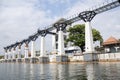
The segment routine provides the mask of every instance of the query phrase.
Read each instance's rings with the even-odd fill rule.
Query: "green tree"
[[[79,46],[82,50],[83,51],[85,44],[85,25],[81,24],[83,25],[77,24],[79,25],[76,25],[72,27],[71,27],[66,31],[69,32],[69,36],[66,40],[66,43],[71,42],[72,42],[74,46]],[[102,44],[103,38],[102,40],[102,36],[101,36],[99,31],[95,29],[92,29],[93,37],[94,42],[95,41],[99,40]]]

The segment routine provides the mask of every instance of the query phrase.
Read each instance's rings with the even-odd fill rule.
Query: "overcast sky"
[[[81,12],[94,6],[99,7],[103,2],[112,1],[110,0],[0,0],[0,54],[4,53],[3,48],[3,47],[7,47],[6,46],[26,38],[30,35],[36,32],[38,28],[43,29],[44,29],[44,27],[49,25],[53,23],[62,17],[68,18],[77,13]],[[103,36],[103,39],[106,39],[112,36],[116,37],[118,40],[120,37],[120,7],[118,7],[114,9],[100,14],[95,17],[92,21],[92,27],[95,28],[100,31],[102,36]],[[51,50],[51,37],[52,36],[48,35],[46,37],[46,50]],[[40,38],[38,38],[36,42],[36,50],[39,50],[40,48]],[[77,22],[77,24],[80,23],[82,22]]]

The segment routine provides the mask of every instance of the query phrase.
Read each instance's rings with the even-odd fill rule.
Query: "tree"
[[[66,43],[71,42],[72,42],[74,46],[79,46],[82,50],[83,51],[84,50],[85,42],[85,25],[81,24],[83,25],[77,24],[79,25],[76,25],[72,27],[71,27],[66,31],[69,32],[68,38],[66,39]],[[99,40],[102,44],[102,40],[103,42],[102,36],[101,36],[99,31],[95,29],[92,29],[93,37],[93,41],[98,41]]]

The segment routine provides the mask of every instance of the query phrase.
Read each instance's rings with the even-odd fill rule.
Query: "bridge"
[[[4,59],[5,62],[9,62],[13,61],[14,62],[19,61],[17,62],[22,62],[21,55],[21,48],[23,44],[25,48],[24,55],[25,53],[24,60],[26,62],[30,62],[34,63],[38,61],[42,63],[47,62],[49,62],[49,57],[45,55],[45,38],[47,34],[52,35],[54,39],[53,44],[53,49],[51,50],[56,50],[55,47],[56,47],[55,40],[55,36],[58,35],[58,54],[56,56],[56,62],[68,62],[68,57],[69,56],[65,55],[64,44],[64,37],[63,32],[67,27],[75,22],[82,20],[85,22],[85,45],[84,60],[86,61],[90,61],[97,60],[97,54],[95,52],[93,45],[93,41],[91,22],[94,17],[99,14],[104,12],[115,8],[120,6],[120,0],[115,0],[117,1],[113,1],[109,3],[98,8],[86,11],[80,12],[78,16],[77,14],[76,16],[69,19],[66,19],[62,18],[58,21],[57,21],[49,26],[48,27],[48,28],[42,30],[38,29],[36,33],[32,35],[31,34],[28,38],[16,43],[9,45],[5,47],[4,48],[5,52]],[[37,57],[36,59],[35,50],[35,42],[38,37],[41,37],[41,46],[39,60]],[[28,52],[29,48],[29,44],[31,41],[31,56],[29,59],[29,50]],[[17,55],[17,59],[15,54],[17,49],[18,49]]]

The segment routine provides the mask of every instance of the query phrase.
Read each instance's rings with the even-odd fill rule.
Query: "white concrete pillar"
[[[94,52],[93,39],[92,30],[91,23],[89,22],[85,22],[85,52],[91,53]]]
[[[7,50],[5,50],[4,58],[6,61],[7,58],[7,54],[8,56]]]
[[[20,59],[21,59],[21,48],[18,48],[18,54],[17,58]]]
[[[63,31],[61,31],[61,28],[59,32],[58,30],[58,55],[65,55],[64,44],[64,38]]]
[[[56,47],[56,35],[52,35],[52,52],[55,53],[57,52]],[[56,33],[56,29],[52,32]]]
[[[40,51],[41,49],[40,53],[41,51],[40,57],[41,57],[45,56],[46,52],[45,54],[45,37],[41,36],[41,47]]]
[[[29,50],[28,48],[28,44],[26,44],[25,47],[25,54],[24,58],[28,58],[28,54]]]
[[[11,59],[11,50],[9,50],[8,55],[8,59]]]
[[[34,42],[36,41],[31,41],[31,58],[35,57],[35,43]]]
[[[16,55],[15,51],[16,53],[15,49],[13,49],[12,54],[12,59],[15,59]]]

